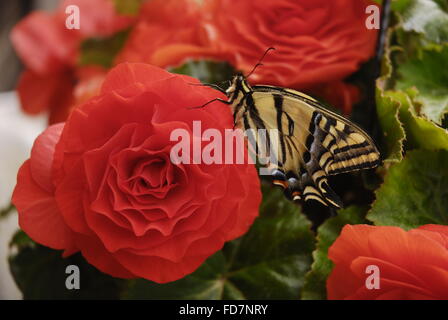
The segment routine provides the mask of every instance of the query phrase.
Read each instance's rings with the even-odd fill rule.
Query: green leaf
[[[421,102],[422,106],[419,113],[425,116],[429,119],[439,124],[442,122],[443,117],[448,111],[448,45],[438,48],[426,49],[422,51],[421,57],[417,57],[398,65],[399,78],[397,80],[397,89],[405,90],[411,88],[416,87],[419,94],[414,98],[418,101]]]
[[[434,0],[439,6],[441,9],[447,13],[448,13],[448,1],[446,0]]]
[[[410,97],[407,93],[400,91],[386,91],[386,95],[399,103],[399,118],[403,125],[406,135],[406,147],[409,149],[414,149],[421,148],[429,150],[446,149],[448,150],[448,131],[438,126],[434,123],[424,118],[420,117],[416,114],[415,109]]]
[[[29,247],[35,247],[36,243],[24,232],[21,230],[17,230],[19,231],[16,231],[11,240],[9,244],[9,247],[14,250],[18,251],[24,248]]]
[[[326,280],[330,273],[333,267],[333,263],[328,258],[328,250],[339,235],[344,225],[349,224],[359,224],[366,223],[364,217],[367,210],[368,209],[356,206],[352,206],[345,209],[338,211],[338,215],[325,221],[318,229],[317,242],[316,249],[313,253],[314,262],[313,262],[310,273],[309,271],[305,278],[305,284],[302,293],[302,299],[307,300],[322,300],[326,299]]]
[[[129,15],[133,16],[138,14],[142,0],[113,0],[114,2],[116,12],[123,15]]]
[[[53,250],[34,243],[23,231],[19,231],[13,238],[11,245],[11,253],[9,259],[10,269],[15,281],[22,293],[24,299],[117,299],[125,281],[116,279],[102,273],[86,262],[79,253],[63,259],[61,255],[61,251]],[[80,271],[80,290],[68,290],[65,285],[66,278],[70,275],[65,273],[66,267],[70,265],[77,265]]]
[[[15,209],[14,205],[11,203],[6,207],[1,209],[0,212],[0,219],[7,217],[10,213],[12,213]]]
[[[81,43],[79,62],[79,65],[98,65],[106,68],[110,68],[113,64],[116,55],[120,51],[124,44],[129,34],[129,30],[125,30],[119,32],[112,36],[108,38],[92,38],[85,40]]]
[[[402,13],[408,8],[410,7],[414,0],[392,0],[391,3],[391,10],[395,12]]]
[[[368,219],[378,225],[389,225],[398,226],[408,230],[426,224],[448,224],[448,150],[431,151],[423,150],[415,150],[408,153],[402,162],[392,166],[385,178],[384,184],[376,191],[376,200],[367,216]]]
[[[377,87],[376,94],[377,112],[383,136],[382,143],[382,157],[384,161],[397,162],[401,161],[403,156],[403,142],[405,137],[405,133],[398,116],[400,103],[385,95],[381,89]]]
[[[415,32],[423,35],[426,40],[434,43],[441,44],[448,41],[448,14],[446,11],[446,3],[442,0],[438,1],[430,0],[400,0],[392,2],[392,8],[395,12],[399,13],[403,20],[402,25],[403,29],[408,32]]]
[[[231,65],[225,62],[219,62],[204,60],[200,60],[198,61],[189,61],[181,66],[174,68],[169,69],[169,71],[175,73],[188,75],[195,78],[199,79],[202,83],[221,84],[231,79],[235,73],[235,71]]]
[[[225,245],[224,249],[210,258],[194,273],[180,280],[166,284],[157,284],[141,279],[133,280],[124,296],[126,298],[160,299],[298,299],[303,285],[305,275],[311,264],[311,253],[314,247],[314,238],[310,228],[310,223],[300,211],[298,206],[285,200],[282,192],[270,187],[265,189],[264,198],[260,215],[246,235]]]
[[[385,95],[384,91],[391,86],[390,79],[392,74],[391,49],[389,45],[391,36],[390,30],[387,35],[387,40],[385,46],[385,52],[381,62],[381,77],[376,82],[376,90],[375,94],[377,114],[383,138],[381,141],[381,149],[382,159],[387,162],[392,162],[401,161],[403,152],[403,144],[405,137],[405,132],[398,116],[399,112],[399,104],[400,103]]]

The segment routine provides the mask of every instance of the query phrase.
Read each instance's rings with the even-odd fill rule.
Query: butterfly
[[[227,90],[219,89],[228,96],[226,100],[218,98],[208,102],[219,101],[230,106],[233,116],[235,127],[254,132],[261,129],[269,132],[274,128],[278,133],[276,155],[276,161],[267,164],[273,179],[273,184],[282,187],[287,198],[296,201],[316,200],[326,206],[341,208],[343,204],[339,197],[330,187],[328,181],[328,176],[363,169],[374,168],[380,164],[380,154],[371,137],[357,125],[340,115],[329,110],[320,102],[312,97],[295,90],[267,85],[261,85],[251,86],[244,75],[240,73],[233,77]],[[263,152],[270,149],[270,145],[265,145],[270,142],[255,135],[250,140],[251,147],[259,157],[266,156]]]

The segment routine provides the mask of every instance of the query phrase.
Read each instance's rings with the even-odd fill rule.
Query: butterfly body
[[[376,167],[380,162],[380,155],[372,139],[362,129],[343,117],[324,108],[322,104],[315,99],[295,90],[263,85],[250,86],[243,75],[239,74],[233,78],[230,87],[225,91],[228,101],[221,100],[231,107],[235,126],[243,129],[256,131],[262,129],[268,131],[268,139],[270,130],[277,130],[278,134],[274,145],[278,146],[274,151],[270,145],[255,136],[251,147],[259,157],[260,149],[276,155],[275,160],[267,165],[273,178],[273,183],[283,188],[287,197],[293,200],[315,200],[325,205],[338,208],[342,206],[342,202],[328,184],[328,176],[345,172]]]

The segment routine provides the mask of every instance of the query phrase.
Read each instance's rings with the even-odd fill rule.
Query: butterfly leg
[[[300,201],[302,198],[302,190],[299,178],[294,174],[295,175],[290,174],[287,181],[288,185],[288,187],[285,191],[285,195],[290,199],[293,201]]]
[[[199,109],[204,107],[212,103],[217,101],[225,104],[230,105],[232,102],[225,100],[224,100],[220,98],[217,98],[213,99],[202,105],[194,107],[190,107],[187,109]]]
[[[301,201],[301,188],[299,178],[289,172],[286,175],[282,168],[276,167],[271,171],[272,179],[272,183],[277,186],[281,187],[284,191],[285,196],[290,200],[295,201]]]

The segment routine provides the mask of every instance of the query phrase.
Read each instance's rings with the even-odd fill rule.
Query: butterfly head
[[[235,75],[232,80],[231,84],[225,92],[228,98],[235,98],[241,93],[245,95],[254,91],[253,90],[247,81],[247,80],[255,71],[258,67],[263,65],[262,62],[267,53],[272,50],[276,49],[270,46],[264,53],[258,62],[253,68],[246,76],[240,72]]]
[[[248,82],[247,82],[246,78],[242,73],[238,73],[232,78],[230,86],[228,87],[226,91],[226,95],[230,98],[234,96],[238,96],[239,92],[244,94],[248,93],[252,91],[252,89]]]

